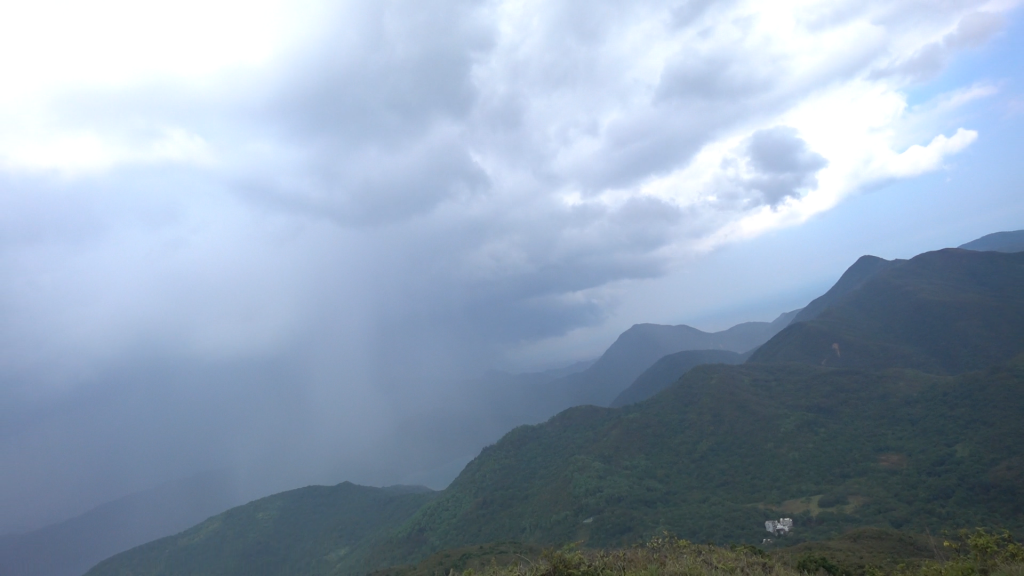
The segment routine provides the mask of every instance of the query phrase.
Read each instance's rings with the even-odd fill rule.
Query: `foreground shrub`
[[[984,529],[977,529],[973,531],[961,530],[955,537],[946,539],[943,543],[943,549],[948,556],[939,561],[927,563],[916,571],[924,576],[1024,576],[1024,546],[1014,540],[1008,531],[990,532]]]
[[[784,566],[756,547],[744,546],[729,549],[710,545],[698,545],[685,540],[667,536],[653,539],[644,546],[612,551],[595,551],[581,550],[573,546],[556,551],[546,551],[537,562],[528,560],[506,567],[493,566],[485,572],[486,576],[593,576],[718,575],[797,576],[798,572]]]
[[[900,565],[894,569],[868,568],[864,570],[854,570],[823,554],[804,554],[792,566],[756,547],[747,545],[728,548],[697,544],[670,536],[656,538],[642,546],[614,551],[582,550],[575,546],[545,551],[538,560],[520,556],[520,561],[504,567],[494,563],[479,576],[715,576],[802,576],[807,575],[852,576],[858,572],[878,576],[889,574],[896,576],[1024,576],[1024,546],[1014,540],[1009,532],[993,532],[978,528],[974,531],[961,531],[954,537],[945,539],[941,550],[936,546],[937,559],[912,565]],[[452,570],[448,576],[477,576],[472,569],[459,573]]]

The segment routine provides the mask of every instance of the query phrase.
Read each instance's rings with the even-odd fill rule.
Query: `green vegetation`
[[[439,575],[446,576],[453,571],[457,573],[485,571],[495,566],[510,566],[522,563],[534,564],[539,561],[546,552],[542,547],[518,542],[499,542],[440,551],[415,564],[394,566],[374,572],[371,576],[432,576]]]
[[[710,545],[699,545],[672,537],[659,537],[649,541],[646,545],[611,551],[582,551],[571,547],[558,551],[546,551],[537,562],[520,562],[502,567],[496,564],[482,573],[489,576],[616,576],[715,574],[779,576],[796,575],[795,571],[754,547],[723,548]]]
[[[932,373],[955,374],[971,370],[980,370],[1007,361],[1024,350],[1024,253],[1009,254],[949,249],[920,255],[908,261],[890,263],[857,288],[835,299],[831,306],[811,320],[789,326],[756,351],[751,358],[752,363],[796,362],[827,366],[879,370],[894,367],[912,368]]]
[[[1024,438],[1024,368],[1019,355],[1024,348],[1024,255],[945,250],[886,266],[841,296],[815,320],[788,327],[770,341],[744,366],[697,366],[668,389],[648,401],[616,410],[582,407],[567,410],[543,425],[517,428],[482,453],[438,499],[416,514],[391,540],[388,552],[404,562],[441,549],[508,539],[551,545],[575,540],[594,547],[625,546],[666,531],[700,542],[759,542],[765,519],[789,514],[798,522],[793,539],[824,539],[862,525],[921,531],[993,524],[1024,530],[1024,448],[1015,439]],[[837,360],[821,362],[818,344]]]
[[[488,556],[486,546],[474,550],[474,565],[430,561],[381,572],[374,576],[595,576],[702,575],[722,574],[737,575],[785,575],[872,576],[886,574],[901,576],[961,576],[1018,575],[1024,573],[1024,549],[1005,533],[994,533],[983,530],[963,531],[953,538],[941,539],[877,529],[859,529],[832,540],[767,551],[751,545],[724,547],[696,544],[669,536],[657,537],[642,545],[612,550],[581,550],[573,545],[562,549],[509,554],[518,545],[511,543],[494,546],[495,554]]]
[[[652,539],[646,544],[624,549],[608,550],[580,549],[573,544],[558,550],[549,549],[535,552],[529,556],[521,554],[506,558],[481,556],[477,561],[477,566],[466,569],[455,565],[440,565],[424,563],[375,574],[374,576],[470,576],[474,575],[499,576],[616,576],[671,574],[722,574],[797,575],[793,569],[753,546],[723,548],[710,545],[698,545],[672,537],[665,536]]]
[[[797,545],[773,550],[772,554],[788,565],[810,573],[817,573],[819,569],[811,569],[815,564],[823,572],[841,573],[853,576],[869,575],[878,572],[891,573],[901,568],[919,568],[929,561],[942,560],[941,552],[944,539],[921,534],[902,532],[889,529],[858,528],[829,540],[805,542]]]
[[[934,376],[903,369],[878,373],[797,365],[702,366],[694,369],[670,389],[643,403],[617,410],[582,407],[563,412],[544,425],[518,428],[481,454],[440,497],[415,515],[388,545],[402,562],[436,550],[505,539],[551,545],[575,540],[594,547],[625,546],[668,530],[693,541],[723,543],[760,542],[764,520],[789,515],[797,521],[793,540],[828,538],[855,527],[870,525],[921,531],[990,524],[1024,530],[1023,446],[1015,439],[1024,438],[1024,367],[1020,363],[955,377]],[[821,495],[845,494],[845,504],[837,497],[822,499]]]

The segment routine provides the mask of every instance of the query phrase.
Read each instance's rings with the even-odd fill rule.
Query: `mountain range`
[[[548,544],[578,540],[593,546],[618,546],[667,531],[699,541],[730,542],[756,541],[771,515],[795,515],[803,537],[821,538],[855,526],[873,525],[924,530],[991,524],[1024,530],[1024,447],[1015,439],[1024,438],[1024,323],[1015,323],[1024,309],[1024,254],[979,253],[952,249],[923,254],[871,279],[826,310],[832,332],[812,331],[830,338],[810,339],[800,322],[785,329],[740,366],[708,365],[693,368],[675,384],[647,401],[617,410],[583,407],[567,410],[543,425],[518,428],[481,453],[443,494],[398,530],[389,547],[401,562],[441,549],[506,539]],[[883,344],[853,346],[847,362],[820,362],[822,351],[842,359],[829,344],[833,335],[850,333]],[[938,309],[984,314],[976,320],[943,316],[941,321],[908,326]],[[948,356],[957,344],[977,353],[978,357]],[[893,317],[893,302],[910,312]]]
[[[562,408],[575,405],[586,404],[608,406],[647,369],[664,356],[682,351],[711,350],[745,353],[763,344],[789,324],[799,310],[780,315],[774,322],[746,322],[720,332],[708,333],[686,325],[670,326],[651,324],[638,324],[625,331],[594,364],[584,371],[566,376],[559,381],[551,383],[551,389],[560,391],[568,404]]]
[[[947,249],[889,265],[838,297],[814,319],[786,327],[741,365],[700,365],[650,399],[617,409],[583,406],[566,410],[541,425],[518,427],[474,459],[451,485],[387,532],[352,547],[362,564],[334,563],[315,573],[354,573],[417,560],[442,550],[506,540],[553,546],[574,540],[595,547],[627,545],[666,531],[698,541],[755,542],[762,538],[764,520],[788,515],[797,522],[793,542],[830,537],[855,527],[872,526],[921,531],[991,524],[1024,531],[1024,447],[1014,440],[1024,435],[1024,331],[1013,329],[1024,307],[1024,255]],[[246,557],[248,549],[185,535],[140,547],[99,564],[90,574],[173,574],[159,568],[158,557],[190,560],[188,573],[201,574],[206,556]],[[214,518],[190,533],[216,535],[225,521]],[[952,343],[963,344],[978,357],[950,356]],[[830,345],[841,336],[851,350],[845,355]],[[953,313],[981,315],[962,319]],[[246,532],[245,523],[230,530]],[[941,312],[939,321],[925,321]]]
[[[669,353],[697,348],[717,348],[709,354],[729,355],[731,350],[746,351],[766,341],[788,323],[791,313],[773,322],[748,322],[720,332],[709,333],[687,326],[637,325],[624,332],[597,361],[581,362],[562,369],[520,374],[493,372],[458,386],[460,397],[422,420],[432,428],[421,433],[446,439],[436,447],[436,457],[441,465],[453,460],[458,469],[449,473],[443,465],[439,471],[416,475],[415,480],[444,485],[485,445],[497,441],[505,432],[519,425],[542,422],[568,407],[590,403],[607,404],[654,361]],[[146,542],[175,533],[240,503],[232,497],[225,475],[205,474],[111,502],[76,518],[26,534],[0,536],[0,574],[7,576],[78,576],[104,558]],[[409,435],[422,432],[412,428]]]
[[[1008,439],[1024,437],[1019,418],[1024,379],[1024,254],[1012,253],[1020,232],[988,236],[962,247],[893,261],[867,256],[857,261],[825,295],[771,323],[746,323],[715,334],[683,326],[637,325],[624,333],[595,363],[548,375],[490,375],[490,391],[504,410],[487,412],[491,430],[525,423],[482,451],[446,490],[359,487],[349,484],[285,492],[218,515],[182,533],[121,553],[96,566],[89,574],[353,574],[419,559],[446,549],[513,539],[527,546],[581,541],[585,546],[613,546],[631,543],[666,530],[705,542],[759,541],[765,518],[787,514],[798,520],[795,541],[828,537],[861,525],[915,530],[990,524],[1024,530],[1024,452]],[[261,557],[265,570],[243,559]],[[369,527],[367,516],[384,519]]]
[[[831,305],[811,319],[793,324],[755,352],[749,362],[782,362],[791,361],[841,367],[876,369],[897,366],[935,373],[953,374],[982,369],[1008,360],[1021,351],[1020,343],[1024,337],[1024,284],[1024,253],[978,252],[951,249],[923,254],[909,261],[895,261],[878,270],[857,289],[835,297]]]

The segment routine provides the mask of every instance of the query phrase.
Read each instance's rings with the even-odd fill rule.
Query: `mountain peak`
[[[901,260],[886,260],[872,255],[863,255],[853,265],[848,268],[832,288],[822,296],[814,300],[799,312],[792,321],[793,323],[807,321],[816,317],[843,296],[857,289],[877,273],[903,261]]]
[[[859,270],[850,270],[830,292],[833,296],[817,315],[808,320],[794,323],[760,348],[751,358],[751,362],[796,362],[871,369],[896,366],[929,372],[954,374],[1007,361],[1024,347],[1024,253],[979,252],[957,249],[945,249],[919,255],[908,261],[858,260],[868,264]]]

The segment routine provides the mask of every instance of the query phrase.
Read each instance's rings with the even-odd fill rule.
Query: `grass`
[[[502,566],[496,563],[481,572],[487,576],[631,576],[664,575],[668,576],[700,574],[705,575],[733,575],[786,576],[799,574],[796,570],[752,546],[728,548],[693,543],[668,536],[653,539],[643,546],[611,551],[599,551],[581,550],[571,547],[556,551],[546,551],[535,561],[524,559]],[[460,576],[469,576],[477,572],[464,571]]]
[[[870,529],[854,531],[832,541],[804,545],[771,552],[749,545],[726,547],[694,543],[667,535],[652,539],[644,545],[615,550],[584,550],[571,546],[558,550],[547,550],[534,557],[517,554],[510,560],[493,558],[488,566],[466,569],[446,568],[442,565],[406,567],[405,576],[681,576],[685,575],[774,576],[824,575],[837,576],[1016,576],[1024,575],[1024,548],[1007,533],[980,529],[964,531],[936,542],[934,538],[891,531]]]

